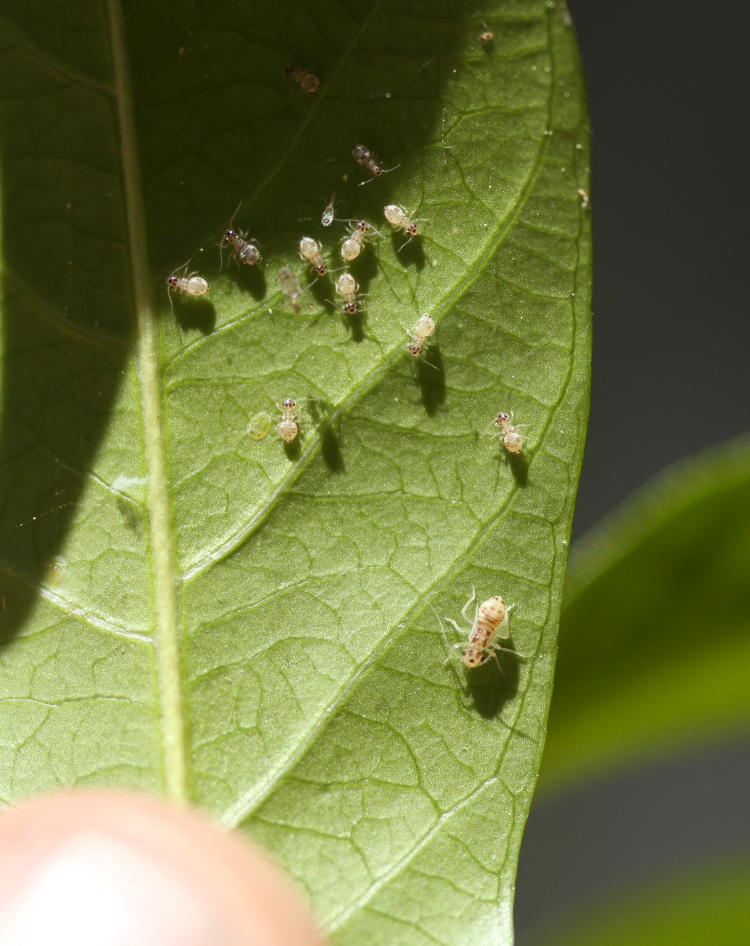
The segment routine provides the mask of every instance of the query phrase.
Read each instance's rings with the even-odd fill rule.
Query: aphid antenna
[[[447,652],[447,656],[443,663],[443,666],[450,666],[451,671],[459,686],[464,686],[460,676],[460,669],[462,665],[462,657],[459,651],[466,647],[466,642],[462,641],[450,643],[447,636],[443,622],[444,621],[452,625],[458,635],[462,633],[455,621],[450,618],[442,618],[438,616],[440,631]]]
[[[444,666],[454,658],[454,646],[449,642],[443,623],[443,618],[439,615],[432,602],[428,602],[430,608],[437,621],[446,651],[449,654],[444,662]],[[451,620],[446,618],[445,620]]]
[[[326,273],[331,275],[345,271],[349,268],[347,263],[345,263],[341,266],[329,268]]]
[[[482,431],[482,436],[497,436],[498,432],[502,433],[502,429],[501,425],[497,423],[497,413]],[[508,414],[511,424],[517,429],[530,427],[530,424],[515,424],[514,418],[514,414],[512,410],[507,410],[509,411],[503,412]]]
[[[173,269],[171,275],[179,276],[181,278],[187,275],[187,268],[191,260],[189,258],[185,263],[180,266]],[[167,293],[171,311],[174,313],[174,309],[172,295],[173,288],[167,280]]]
[[[388,169],[383,169],[380,174],[377,175],[378,178],[385,174],[392,172],[401,167],[400,163]],[[370,178],[359,182],[358,186],[364,186],[370,183],[376,179],[376,177],[372,177]]]
[[[228,228],[230,229],[233,227],[234,221],[236,216],[240,210],[243,202],[242,198],[237,205],[230,219]]]

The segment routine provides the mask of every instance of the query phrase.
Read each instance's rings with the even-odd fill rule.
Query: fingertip
[[[261,946],[324,946],[299,896],[281,872],[256,846],[238,836],[224,832],[196,813],[144,796],[118,792],[76,791],[48,795],[23,804],[0,816],[0,942],[5,946],[75,946]]]

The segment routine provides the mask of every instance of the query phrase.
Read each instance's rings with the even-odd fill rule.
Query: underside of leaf
[[[516,858],[544,738],[568,539],[588,410],[589,288],[588,141],[580,75],[568,12],[559,2],[432,3],[192,3],[124,5],[87,0],[46,23],[7,3],[2,14],[3,282],[4,334],[0,571],[3,641],[0,668],[0,793],[7,803],[55,785],[115,784],[186,798],[263,842],[308,893],[318,919],[338,943],[509,943]],[[447,659],[440,617],[456,618],[475,587],[478,601],[497,593],[513,605],[508,655],[469,674]],[[366,311],[344,318],[331,276],[316,281],[296,253],[301,235],[321,240],[332,268],[344,225],[322,228],[319,215],[334,191],[337,218],[367,218],[382,232],[352,266]],[[249,437],[250,420],[264,410],[278,417],[285,397],[298,402],[300,435],[288,448],[274,435]],[[217,243],[230,223],[258,241],[264,263],[246,268],[220,259]],[[163,280],[187,261],[212,286],[206,298],[168,300]],[[498,411],[512,411],[526,438],[523,455],[511,459],[488,428]],[[425,311],[438,323],[433,343],[419,360],[407,353],[408,331]],[[409,243],[382,219],[388,202],[407,208],[424,233]],[[357,142],[372,148],[389,172],[369,182],[350,154]],[[291,266],[303,290],[299,315],[277,287],[280,268]],[[315,72],[321,87],[309,96],[284,74],[288,64]],[[479,43],[485,20],[493,43]]]

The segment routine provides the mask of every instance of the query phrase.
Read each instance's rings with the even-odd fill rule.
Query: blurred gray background
[[[750,8],[738,2],[716,5],[672,2],[569,0],[582,54],[591,114],[593,158],[592,207],[594,230],[594,356],[591,419],[573,537],[585,533],[646,480],[672,462],[749,430],[750,244],[748,128]],[[658,877],[697,858],[750,851],[747,800],[750,796],[750,743],[739,739],[603,779],[550,801],[534,803],[522,849],[516,901],[517,946],[543,946],[545,930],[626,885]]]

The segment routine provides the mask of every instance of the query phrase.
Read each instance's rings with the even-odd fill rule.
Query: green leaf
[[[750,878],[750,863],[738,860],[709,861],[688,873],[666,878],[652,878],[649,888],[631,892],[617,900],[613,899],[589,915],[577,918],[535,940],[535,946],[616,946],[704,946],[707,942],[715,946],[742,946],[746,943],[750,926],[750,900],[747,895]]]
[[[83,0],[40,17],[36,6],[2,4],[3,294],[5,329],[0,546],[4,643],[0,668],[0,796],[7,802],[55,785],[110,784],[139,787],[192,801],[262,841],[308,892],[318,919],[342,943],[509,943],[514,867],[541,751],[570,525],[588,408],[589,219],[578,191],[587,187],[587,126],[575,43],[565,7],[533,0],[461,6],[444,0],[417,8],[397,2],[246,3]],[[339,217],[366,216],[385,232],[382,207],[395,200],[423,219],[424,235],[408,245],[386,233],[351,267],[367,296],[366,315],[342,320],[331,279],[310,287],[296,316],[277,289],[276,273],[285,264],[310,281],[295,249],[304,232],[323,240],[332,260],[344,226],[320,227],[320,211],[335,190]],[[457,616],[472,588],[513,601],[512,643],[526,659],[504,656],[505,675],[489,664],[471,676],[446,663],[438,615]],[[276,436],[248,437],[250,419],[289,397],[300,399],[302,436],[287,450]],[[220,264],[217,244],[240,199],[235,225],[259,240],[265,262],[258,270]],[[479,436],[503,408],[527,426],[527,455],[510,464],[497,439]],[[209,297],[168,303],[164,278],[186,259],[212,284]],[[427,310],[439,325],[426,363],[405,352],[408,328]],[[395,170],[364,186],[350,149],[363,141]],[[287,63],[316,71],[322,87],[309,97],[283,74]],[[485,19],[496,36],[488,49],[477,41]]]
[[[747,578],[747,550],[750,545],[750,443],[741,441],[682,463],[663,474],[577,549],[570,575],[561,632],[555,691],[542,772],[544,789],[556,788],[562,781],[585,778],[598,769],[634,762],[636,758],[674,750],[750,728],[750,691],[746,683],[750,655],[750,585]]]

